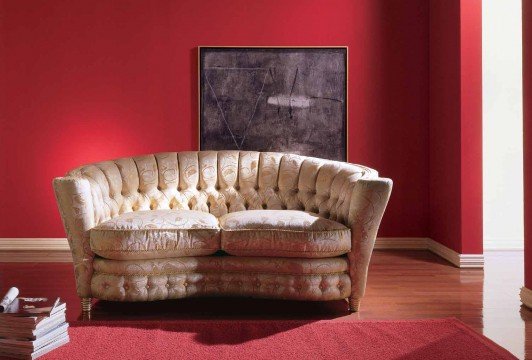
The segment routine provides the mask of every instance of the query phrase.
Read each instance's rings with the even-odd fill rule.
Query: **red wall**
[[[524,205],[525,217],[525,240],[524,244],[525,248],[525,285],[528,289],[532,289],[532,190],[532,0],[523,0],[522,4],[523,16],[522,22],[523,26],[523,99],[524,110],[523,114],[524,136],[524,195],[525,201]]]
[[[461,39],[461,87],[460,91],[461,107],[461,212],[462,216],[461,233],[462,246],[458,252],[466,254],[474,254],[483,253],[483,206],[482,157],[482,0],[461,0],[461,15],[460,19]]]
[[[71,168],[87,162],[160,151],[197,149],[197,79],[196,46],[201,45],[349,45],[349,160],[371,166],[395,181],[394,193],[382,226],[381,236],[427,236],[428,232],[428,5],[425,0],[290,0],[251,1],[247,0],[205,1],[0,1],[0,46],[4,47],[0,53],[0,93],[2,100],[0,152],[2,183],[0,237],[64,237],[51,188],[51,180]]]
[[[461,181],[460,174],[460,63],[460,1],[430,0],[430,53],[429,57],[430,69],[430,92],[429,96],[430,112],[430,201],[430,236],[440,242],[457,250],[461,247],[460,185]]]
[[[430,0],[429,80],[430,85],[429,106],[430,128],[429,132],[430,164],[429,174],[430,190],[430,237],[458,252],[471,254],[482,253],[482,133],[482,40],[481,27],[482,21],[481,0]]]

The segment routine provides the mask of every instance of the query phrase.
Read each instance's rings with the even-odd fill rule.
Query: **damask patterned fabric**
[[[352,186],[357,179],[377,177],[376,171],[362,166],[289,154],[243,151],[202,151],[198,152],[163,153],[114,160],[83,166],[68,173],[70,177],[84,179],[90,183],[95,225],[124,213],[135,211],[165,209],[197,210],[210,213],[218,217],[230,212],[258,209],[286,209],[310,211],[343,223],[347,220]]]
[[[243,296],[257,298],[317,301],[324,301],[345,299],[351,294],[349,274],[277,275],[260,274],[252,275],[241,273],[220,273],[193,273],[165,275],[143,275],[139,276],[125,275],[105,275],[97,273],[91,278],[91,295],[101,300],[120,301],[150,301],[202,296]]]
[[[294,210],[247,210],[249,211],[229,213],[220,218],[220,226],[222,230],[222,249],[231,255],[246,256],[268,256],[314,258],[324,258],[337,256],[347,253],[351,248],[351,233],[349,228],[335,221],[323,218],[315,214]]]
[[[225,256],[204,256],[200,257],[189,257],[166,259],[140,260],[126,260],[122,261],[99,258],[94,259],[94,272],[100,274],[127,275],[164,275],[201,272],[206,273],[216,272],[237,273],[244,273],[281,274],[285,275],[302,274],[321,274],[346,273],[349,269],[349,262],[345,256],[339,257],[319,259],[283,258],[271,257],[247,257]]]
[[[92,294],[100,299],[122,301],[139,301],[173,299],[194,296],[221,296],[246,296],[262,298],[273,298],[299,300],[338,300],[349,296],[351,283],[348,273],[348,260],[344,257],[316,259],[265,258],[224,256],[206,256],[171,259],[120,261],[96,258],[94,264],[95,271],[92,278],[91,287]]]
[[[377,171],[363,166],[290,154],[244,151],[191,151],[178,153],[172,152],[118,159],[82,166],[53,181],[56,198],[73,256],[78,296],[83,297],[95,297],[126,300],[157,299],[208,294],[244,295],[301,299],[329,299],[349,296],[351,304],[357,304],[364,293],[369,262],[377,232],[392,189],[392,180],[378,177]],[[132,234],[136,221],[116,231],[108,229],[94,230],[108,221],[118,227],[121,218],[152,211],[196,210],[215,219],[227,214],[248,210],[294,210],[315,214],[348,227],[322,231],[335,233],[336,240],[315,242],[316,236],[296,250],[307,249],[310,244],[321,244],[311,249],[346,252],[349,260],[348,273],[328,275],[311,273],[302,278],[284,274],[282,279],[269,282],[273,288],[252,289],[244,276],[234,283],[224,272],[206,280],[196,273],[191,281],[200,283],[193,292],[180,287],[174,292],[162,290],[161,285],[181,281],[184,275],[127,275],[94,273],[95,250],[108,257],[139,259],[134,254],[139,250],[158,258],[171,256],[173,261],[180,261],[193,253],[187,251],[200,243],[206,253],[214,253],[214,236],[220,237],[219,231],[212,228],[180,230],[173,228],[167,232],[150,229],[137,229],[139,234],[145,231],[144,242]],[[325,294],[319,290],[321,281],[341,286]],[[140,287],[136,290],[124,290],[123,284],[137,279]],[[105,293],[101,287],[109,275],[116,284]],[[212,237],[202,235],[198,244],[191,239],[190,230],[196,234],[218,233]],[[304,292],[293,286],[296,280],[309,286]],[[201,225],[210,226],[214,220],[205,218]],[[325,261],[327,252],[320,252],[318,261]],[[280,241],[270,246],[282,248],[287,243]],[[120,260],[125,263],[131,261],[140,264],[148,260]],[[254,244],[263,234],[249,237]],[[147,290],[150,284],[153,280],[157,291]],[[344,242],[350,231],[350,247]],[[254,257],[259,263],[268,258]],[[266,282],[265,275],[261,275],[260,282]],[[272,229],[258,229],[258,233]],[[243,269],[252,265],[243,263]]]
[[[133,259],[153,259],[188,256],[210,255],[220,249],[220,232],[217,218],[208,213],[190,210],[154,210],[126,213],[107,221],[91,229],[90,234],[91,250],[98,255],[108,259],[128,260]]]

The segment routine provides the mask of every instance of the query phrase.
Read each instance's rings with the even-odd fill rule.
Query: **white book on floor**
[[[29,354],[25,354],[13,353],[3,349],[0,349],[0,356],[5,356],[18,359],[25,359],[32,360],[37,358],[69,342],[69,337],[67,333],[66,335],[53,342],[48,344],[37,350]]]
[[[58,313],[66,310],[66,303],[62,302],[61,303],[58,297],[53,303],[44,298],[37,298],[44,300],[39,302],[31,301],[34,298],[16,298],[3,313],[0,313],[0,324],[6,324],[35,325],[44,318],[52,317]]]
[[[34,339],[45,334],[65,322],[66,322],[66,315],[64,310],[60,312],[55,314],[51,317],[47,317],[38,321],[35,327],[31,327],[23,325],[17,324],[10,324],[0,323],[0,338],[30,339]]]
[[[26,340],[4,339],[0,339],[0,351],[8,351],[11,353],[30,354],[52,343],[57,341],[63,337],[68,335],[67,331],[68,327],[68,323],[64,323],[51,331],[45,335],[35,340]]]

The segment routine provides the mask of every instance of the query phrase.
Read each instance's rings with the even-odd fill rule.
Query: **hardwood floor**
[[[532,358],[532,311],[521,306],[518,294],[523,282],[523,252],[486,252],[486,269],[458,269],[428,251],[389,251],[379,250],[374,253],[369,273],[367,291],[362,303],[360,313],[347,314],[347,303],[340,301],[319,303],[228,298],[203,298],[145,303],[116,303],[99,301],[93,308],[91,319],[171,319],[218,318],[222,319],[247,318],[260,319],[264,318],[327,319],[342,321],[354,321],[368,319],[410,319],[456,317],[510,351],[519,358]],[[24,296],[59,296],[67,301],[67,313],[70,321],[80,319],[81,309],[75,290],[72,265],[61,263],[1,263],[0,268],[0,290],[3,294],[9,286],[18,286]]]

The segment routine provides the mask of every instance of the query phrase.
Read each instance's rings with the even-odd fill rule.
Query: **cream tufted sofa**
[[[57,201],[73,256],[78,294],[81,298],[83,311],[90,311],[91,298],[118,301],[144,301],[201,296],[241,296],[301,300],[327,300],[348,299],[350,311],[357,311],[365,290],[367,271],[377,231],[392,188],[392,180],[379,178],[376,171],[363,166],[281,153],[230,151],[202,151],[196,152],[162,153],[97,163],[80,167],[53,181]]]

